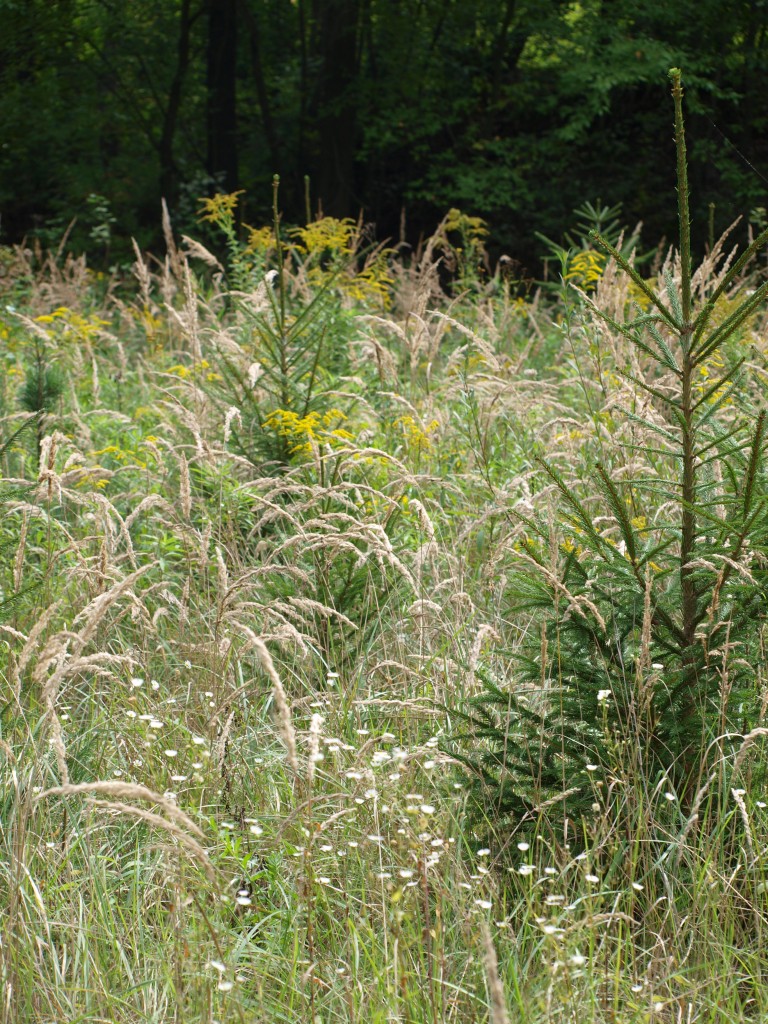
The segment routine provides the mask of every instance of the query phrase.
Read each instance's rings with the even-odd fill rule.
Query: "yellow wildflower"
[[[351,253],[354,248],[354,241],[357,231],[357,223],[349,217],[342,220],[331,217],[324,217],[309,224],[305,227],[299,227],[292,230],[291,234],[300,240],[294,246],[297,252],[309,255],[327,253]]]
[[[248,226],[248,239],[245,251],[247,253],[265,253],[274,248],[276,244],[276,240],[272,228],[267,226],[258,229]]]
[[[605,265],[605,256],[594,250],[589,249],[577,253],[568,259],[568,268],[564,276],[564,281],[569,281],[586,290],[591,289],[601,278]]]
[[[231,193],[218,193],[211,197],[201,197],[199,201],[203,204],[197,214],[201,220],[220,226],[231,225],[240,196],[244,190],[238,190]]]

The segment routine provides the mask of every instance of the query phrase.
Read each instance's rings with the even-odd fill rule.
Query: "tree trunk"
[[[236,190],[238,182],[238,158],[236,104],[237,14],[237,0],[208,0],[207,103],[207,172],[218,180],[228,193]]]
[[[173,151],[174,141],[181,104],[183,86],[189,65],[190,51],[190,36],[192,21],[190,16],[191,0],[181,0],[176,69],[171,84],[163,122],[161,137],[159,145],[161,196],[171,204],[175,198],[178,184],[177,179],[177,171]]]
[[[247,30],[250,42],[251,66],[265,136],[272,165],[271,169],[273,173],[281,173],[279,143],[266,82],[262,54],[260,24],[249,6],[247,0],[239,0],[239,11]]]
[[[316,179],[318,196],[326,213],[338,217],[356,214],[359,204],[354,185],[357,98],[356,89],[359,68],[358,31],[360,8],[359,0],[325,0],[317,5],[318,53],[321,63],[317,89],[319,145],[319,163]]]

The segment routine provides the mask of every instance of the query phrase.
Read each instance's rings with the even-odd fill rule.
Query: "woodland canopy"
[[[73,246],[111,242],[112,258],[131,235],[150,245],[157,236],[161,195],[167,199],[176,227],[191,230],[201,195],[245,189],[244,219],[258,224],[269,218],[272,174],[281,175],[281,205],[288,221],[304,221],[307,207],[338,217],[363,215],[382,238],[416,240],[453,206],[489,221],[497,249],[529,262],[543,251],[535,232],[558,238],[584,201],[621,204],[627,225],[643,218],[648,241],[674,237],[674,211],[670,208],[672,130],[665,77],[670,66],[683,67],[686,82],[693,219],[704,229],[713,202],[716,234],[740,214],[762,218],[768,172],[765,95],[768,84],[767,0],[649,0],[640,5],[622,0],[109,0],[0,0],[0,242],[11,243],[34,232],[54,244],[74,215]]]

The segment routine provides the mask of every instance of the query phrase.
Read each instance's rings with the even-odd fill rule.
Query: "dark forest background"
[[[281,206],[288,221],[305,220],[308,176],[311,210],[375,223],[376,237],[415,240],[453,207],[490,221],[493,247],[531,264],[544,250],[535,232],[558,238],[573,220],[573,209],[586,201],[621,204],[623,222],[644,221],[644,237],[651,245],[675,232],[672,114],[666,76],[670,66],[682,67],[686,86],[691,188],[699,247],[705,240],[710,204],[714,203],[716,232],[740,214],[760,221],[768,187],[768,1],[744,0],[583,0],[75,0],[0,0],[0,242],[7,244],[35,234],[54,244],[75,215],[71,245],[103,245],[114,260],[132,235],[151,246],[159,233],[161,196],[166,197],[177,229],[192,231],[200,195],[245,189],[244,219],[255,225],[270,219],[272,174],[281,175]]]

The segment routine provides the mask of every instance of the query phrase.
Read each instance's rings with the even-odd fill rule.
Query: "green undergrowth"
[[[132,277],[112,280],[91,272],[84,261],[15,250],[7,256],[0,300],[0,777],[0,1022],[225,1022],[660,1022],[760,1021],[766,1018],[764,712],[762,389],[768,345],[759,272],[717,244],[692,278],[675,250],[632,266],[630,249],[580,233],[561,254],[563,285],[540,290],[483,270],[485,224],[455,210],[409,262],[369,243],[357,224],[326,219],[300,227],[238,228],[237,195],[206,200],[201,214],[223,238],[227,262],[165,224],[167,252],[158,260],[137,251]],[[691,428],[710,454],[696,465],[696,552],[683,551],[681,500],[674,397],[670,333],[683,333],[692,295],[709,331],[689,382],[699,418]],[[698,600],[692,619],[677,619],[677,604],[692,577]],[[578,215],[613,231],[613,211],[585,207]],[[691,712],[678,735],[675,699]]]

